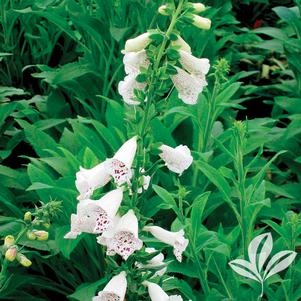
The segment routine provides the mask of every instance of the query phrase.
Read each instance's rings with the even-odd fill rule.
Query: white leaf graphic
[[[262,281],[262,279],[257,270],[255,265],[255,269],[254,270],[254,266],[249,262],[245,260],[241,259],[235,259],[237,260],[230,261],[229,264],[232,269],[237,273],[243,276],[254,280],[260,282]]]
[[[261,271],[264,264],[267,259],[271,253],[273,246],[273,241],[272,237],[270,233],[267,233],[267,237],[265,241],[263,246],[262,247],[259,257],[258,265],[258,269],[259,273]]]
[[[296,252],[287,250],[285,251],[281,251],[274,255],[269,262],[266,268],[264,275],[264,280],[268,279],[268,278],[277,273],[285,269],[292,263],[295,258],[297,254]],[[273,265],[277,262],[279,262],[275,265]],[[281,258],[285,258],[283,259],[281,261]]]
[[[259,257],[259,262],[258,266],[260,271],[265,261],[270,254],[272,249],[273,245],[272,237],[270,233],[265,233],[255,237],[250,243],[248,249],[248,254],[250,262],[257,270],[256,259],[256,257],[258,252],[258,248],[263,239],[267,238],[266,239],[262,248],[262,250]]]

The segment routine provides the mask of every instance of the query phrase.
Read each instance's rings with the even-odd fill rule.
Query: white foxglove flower
[[[146,86],[146,83],[141,83],[136,80],[136,78],[138,74],[138,72],[134,72],[127,75],[124,79],[124,80],[119,82],[118,87],[118,91],[119,93],[122,97],[125,103],[129,104],[130,105],[138,105],[141,103],[136,99],[135,95],[134,90],[144,90]],[[128,69],[127,68],[128,72],[130,69],[129,68],[131,67],[127,67]]]
[[[77,206],[77,214],[71,214],[71,231],[66,234],[64,238],[70,239],[74,239],[80,234],[84,232],[87,233],[93,233],[98,234],[103,232],[108,229],[118,210],[122,201],[123,195],[123,189],[119,188],[104,195],[101,199],[97,200],[84,200],[79,202]]]
[[[148,288],[148,290],[151,301],[183,301],[182,297],[180,295],[176,295],[168,296],[165,292],[160,286],[156,284],[151,282],[145,281],[144,283]]]
[[[191,152],[189,148],[188,147],[184,145],[180,145],[175,148],[165,145],[163,145],[159,148],[162,152],[159,156],[163,159],[168,169],[180,175],[187,169],[189,168],[193,161],[193,157],[191,156]]]
[[[296,252],[287,250],[276,253],[270,260],[266,266],[264,270],[263,267],[265,263],[272,251],[273,245],[273,241],[272,237],[270,233],[266,233],[258,236],[253,239],[250,243],[248,247],[248,253],[249,261],[242,259],[236,259],[229,262],[230,267],[237,273],[243,276],[254,280],[261,283],[261,298],[263,294],[264,281],[273,275],[285,269],[292,263],[295,258],[297,254]],[[259,246],[262,244],[260,251],[259,250]]]
[[[187,42],[180,36],[178,34],[177,39],[178,40],[171,41],[171,45],[174,46],[178,46],[180,50],[184,51],[190,54],[191,52],[191,48]]]
[[[180,57],[179,61],[186,71],[187,71],[192,75],[201,80],[206,82],[205,77],[205,75],[209,72],[210,66],[209,60],[206,58],[198,58],[186,52],[186,51],[181,50],[179,51]]]
[[[193,15],[193,20],[192,24],[197,27],[201,29],[208,30],[211,28],[211,20],[207,18],[202,17],[197,15]]]
[[[150,33],[147,32],[140,35],[135,38],[127,40],[125,44],[125,49],[121,52],[124,53],[133,52],[137,52],[142,50],[146,48],[147,46],[151,41],[150,37]]]
[[[159,253],[159,254],[155,256],[151,259],[145,264],[140,263],[136,263],[136,266],[141,269],[155,269],[162,268],[155,272],[154,276],[163,276],[165,273],[167,269],[164,262],[164,257],[163,253]],[[145,251],[150,254],[157,252],[158,251],[154,248],[145,248]]]
[[[137,136],[134,137],[126,141],[119,149],[115,154],[113,158],[106,160],[106,167],[107,171],[113,178],[116,184],[119,186],[125,183],[129,183],[132,176],[132,172],[131,168],[134,160],[137,148]]]
[[[105,162],[103,162],[90,169],[86,169],[82,167],[81,166],[79,172],[76,173],[76,179],[75,184],[77,189],[80,193],[79,200],[87,199],[92,195],[94,190],[101,187],[105,186],[110,180],[110,175],[107,171],[105,166]]]
[[[202,92],[204,87],[207,86],[207,81],[204,79],[200,79],[180,68],[175,66],[174,68],[177,70],[177,74],[171,75],[171,79],[174,85],[178,92],[179,96],[179,97],[184,103],[192,105],[197,103],[198,95]]]
[[[126,74],[136,73],[137,75],[139,72],[141,67],[145,68],[149,68],[148,67],[150,63],[147,57],[146,51],[144,50],[142,50],[138,52],[130,52],[125,54],[123,60],[124,65]]]
[[[97,242],[102,245],[107,246],[107,255],[112,256],[118,253],[125,260],[137,250],[141,249],[143,245],[142,241],[138,238],[138,222],[137,218],[134,213],[133,210],[129,210],[126,214],[121,217],[116,225],[113,229],[103,233],[103,235],[97,238]]]
[[[113,277],[112,278],[107,284],[103,290],[98,293],[98,296],[93,297],[92,301],[124,301],[127,287],[126,273],[124,271],[119,274]]]
[[[148,232],[149,232],[156,238],[160,241],[169,245],[173,247],[173,252],[177,260],[180,262],[182,261],[182,254],[186,249],[188,245],[189,241],[188,239],[185,239],[184,234],[185,234],[183,230],[177,231],[179,232],[174,232],[168,231],[160,227],[156,226],[147,226],[143,229]]]

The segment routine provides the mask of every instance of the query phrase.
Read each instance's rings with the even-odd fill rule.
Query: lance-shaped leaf
[[[285,250],[286,251],[281,251],[274,255],[268,263],[265,270],[264,275],[264,280],[268,279],[268,278],[277,273],[285,269],[292,263],[295,258],[297,254],[297,253],[293,251]]]
[[[230,267],[237,273],[243,276],[254,280],[260,282],[262,282],[262,279],[260,275],[257,270],[256,265],[255,266],[249,262],[245,260],[241,259],[237,259],[229,262]]]

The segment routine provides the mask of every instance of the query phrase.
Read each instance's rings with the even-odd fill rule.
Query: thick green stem
[[[216,113],[216,105],[215,101],[218,91],[218,89],[219,85],[217,81],[219,79],[216,79],[211,97],[209,98],[208,105],[208,113],[207,117],[204,131],[203,136],[203,138],[198,140],[197,147],[197,153],[203,153],[207,151],[207,149],[215,119]],[[193,174],[192,184],[194,188],[197,185],[199,170],[196,166],[193,173]]]
[[[131,207],[135,209],[136,205],[138,196],[138,186],[140,185],[139,180],[141,169],[143,166],[141,158],[143,154],[143,150],[145,145],[144,140],[145,134],[147,133],[147,129],[149,125],[150,120],[149,115],[149,111],[154,99],[155,85],[156,81],[158,77],[159,66],[165,51],[168,40],[170,35],[174,29],[179,15],[181,13],[184,0],[180,0],[178,7],[173,15],[169,26],[164,37],[157,56],[154,65],[152,73],[150,79],[148,91],[147,96],[147,100],[139,134],[141,140],[138,146],[137,155],[138,160],[135,172],[135,179],[133,185],[134,190],[133,195],[131,202]]]

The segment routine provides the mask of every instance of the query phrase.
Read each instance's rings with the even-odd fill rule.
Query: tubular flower
[[[132,164],[134,160],[137,148],[137,136],[136,136],[126,141],[119,149],[115,154],[113,158],[106,161],[106,168],[111,176],[112,176],[116,184],[119,186],[125,183],[129,183],[132,176],[132,172],[131,170]]]
[[[141,249],[143,244],[141,240],[138,237],[138,222],[137,218],[134,213],[133,210],[129,210],[126,214],[121,217],[114,228],[114,229],[104,232],[103,235],[97,238],[97,242],[102,245],[107,246],[107,255],[112,256],[118,253],[125,260],[137,250]]]
[[[168,169],[180,175],[187,169],[189,168],[193,161],[193,156],[192,158],[190,150],[187,146],[183,145],[180,145],[175,148],[166,145],[162,145],[159,149],[163,152],[159,155],[163,160]]]
[[[182,261],[182,254],[188,246],[189,240],[184,238],[184,231],[182,230],[175,232],[168,231],[160,227],[156,226],[147,226],[143,229],[148,232],[149,232],[156,238],[160,241],[174,247],[173,252],[177,260],[180,262]]]
[[[109,228],[113,219],[116,215],[122,201],[123,195],[123,188],[119,188],[109,192],[100,199],[96,201],[94,200],[84,200],[80,202],[77,206],[77,214],[71,214],[71,231],[66,234],[64,238],[70,239],[74,239],[83,232],[88,233],[93,233],[98,234],[103,232]]]
[[[146,86],[146,83],[141,83],[136,80],[136,78],[138,74],[138,72],[134,72],[127,75],[124,79],[124,80],[119,82],[118,87],[118,91],[119,93],[122,97],[125,103],[129,104],[130,105],[138,105],[141,103],[136,99],[134,91],[137,90],[144,90]]]
[[[182,37],[178,35],[177,38],[177,40],[172,41],[171,44],[173,46],[178,46],[180,50],[187,52],[187,53],[191,54],[191,48],[187,42],[185,42],[185,41]]]
[[[110,175],[107,171],[105,166],[105,162],[103,162],[90,169],[86,169],[82,167],[81,166],[79,172],[76,173],[76,179],[75,184],[77,189],[80,193],[80,196],[77,198],[80,200],[86,199],[90,197],[93,193],[95,189],[105,186],[110,180]]]
[[[39,230],[33,230],[32,232],[36,238],[36,239],[40,241],[44,241],[48,240],[49,234],[47,231]]]
[[[209,60],[206,58],[198,58],[185,51],[181,50],[178,52],[180,53],[180,57],[179,61],[186,71],[190,73],[190,74],[203,81],[204,81],[203,85],[207,85],[207,83],[205,79],[205,75],[209,72],[210,66]]]
[[[123,50],[122,51],[123,54],[130,52],[137,52],[143,50],[151,41],[150,37],[150,33],[147,32],[140,35],[135,38],[127,40],[125,44],[125,49]]]
[[[151,259],[145,264],[140,263],[136,263],[136,266],[141,269],[158,269],[154,274],[154,276],[164,276],[162,275],[166,272],[167,268],[164,263],[164,255],[161,253],[158,254]],[[158,251],[154,248],[145,248],[145,251],[150,254],[151,254]]]
[[[147,57],[146,52],[145,50],[142,50],[138,52],[130,52],[125,54],[123,60],[125,70],[126,74],[137,73],[139,73],[141,67],[146,68],[148,67],[150,63]]]
[[[184,103],[192,105],[192,104],[196,104],[198,97],[198,95],[202,92],[204,87],[208,85],[207,84],[206,80],[201,80],[190,74],[178,67],[175,67],[176,71],[177,69],[177,74],[171,75],[171,79],[174,85],[178,92],[179,96],[179,97]]]
[[[24,255],[20,253],[18,253],[16,257],[16,258],[21,265],[25,267],[27,267],[31,266],[32,262]]]
[[[211,20],[207,18],[202,17],[197,15],[193,15],[193,20],[192,24],[197,27],[201,29],[208,30],[211,28]]]
[[[4,247],[9,247],[15,244],[15,241],[14,236],[10,235],[7,235],[4,240]]]
[[[104,288],[103,290],[98,293],[98,296],[93,297],[92,301],[121,301],[125,300],[125,296],[127,287],[126,273],[124,271],[119,274],[113,277],[112,278],[107,284]]]
[[[148,287],[148,290],[151,301],[183,301],[182,297],[180,295],[176,295],[168,296],[162,288],[157,284],[146,281],[146,282],[143,283]]]

